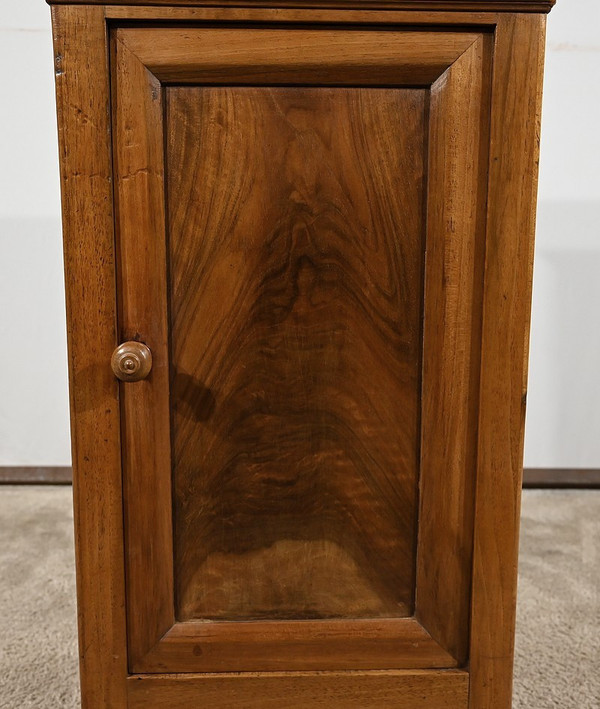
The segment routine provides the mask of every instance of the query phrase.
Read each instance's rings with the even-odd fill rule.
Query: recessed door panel
[[[424,230],[425,114],[427,93],[424,89],[304,87],[173,87],[166,89],[166,154],[173,482],[174,578],[177,619],[239,620],[404,617],[413,612],[415,573]]]

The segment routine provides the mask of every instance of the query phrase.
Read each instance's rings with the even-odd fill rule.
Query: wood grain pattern
[[[420,10],[435,11],[463,11],[467,10],[478,11],[523,12],[548,13],[557,0],[233,0],[230,7],[251,6],[255,4],[262,6],[291,7],[355,8]],[[111,0],[111,5],[143,5],[198,6],[215,4],[215,0]],[[46,0],[51,4],[105,4],[100,0]],[[222,0],[221,5],[229,6],[228,0]]]
[[[508,16],[499,24],[496,35],[492,104],[490,163],[483,314],[482,367],[479,419],[479,440],[472,608],[470,708],[475,709],[507,709],[511,706],[519,526],[531,290],[545,28],[545,17]]]
[[[421,482],[416,616],[442,645],[463,664],[467,656],[473,535],[474,497],[477,445],[477,419],[485,231],[490,78],[491,74],[491,35],[483,34],[480,40],[469,48],[431,88],[429,136],[427,242],[424,330],[424,363],[422,397]]]
[[[163,109],[161,85],[142,63],[117,41],[114,51],[116,91],[113,103],[114,137],[115,199],[117,220],[119,327],[120,341],[138,340],[146,344],[152,352],[153,366],[147,379],[121,383],[121,415],[123,439],[123,477],[126,547],[129,661],[135,664],[173,624],[172,526],[170,498],[171,492],[171,472],[166,261],[163,160],[164,152],[162,119]]]
[[[349,24],[377,25],[381,27],[392,25],[408,27],[433,25],[442,26],[451,29],[452,25],[463,27],[468,26],[482,29],[495,26],[500,13],[493,11],[441,11],[433,12],[420,9],[406,10],[378,9],[356,9],[345,7],[319,9],[311,8],[259,7],[229,7],[208,6],[202,7],[178,6],[147,6],[111,5],[105,7],[106,19],[128,20],[181,21],[189,22],[200,21],[232,21],[248,23],[257,23],[297,25],[312,25],[315,29],[327,24],[342,27]]]
[[[364,669],[451,668],[458,666],[456,660],[440,647],[414,618],[386,618],[371,620],[362,619],[308,620],[291,621],[285,620],[241,622],[193,621],[176,623],[144,659],[143,667],[145,672],[186,672],[344,670]]]
[[[305,709],[309,707],[321,707],[325,709],[380,709],[387,706],[396,709],[466,709],[468,698],[468,673],[459,671],[347,672],[325,673],[320,672],[201,675],[173,675],[133,676],[128,679],[129,709],[187,709],[191,706],[209,706],[215,709],[262,709],[266,706],[275,709]]]
[[[423,32],[357,28],[333,29],[282,28],[276,25],[266,28],[196,27],[141,28],[117,30],[118,39],[154,74],[163,82],[182,84],[284,84],[425,86],[436,80],[479,36],[470,32],[438,32],[424,42]]]
[[[448,668],[465,661],[474,432],[478,445],[470,649],[470,709],[507,709],[510,705],[519,495],[544,18],[523,13],[549,10],[552,0],[243,0],[216,5],[210,0],[117,0],[109,7],[86,0],[86,7],[53,7],[63,191],[75,483],[83,707],[293,706],[433,708],[467,706],[467,672],[337,671],[405,667]],[[122,391],[131,672],[266,670],[256,674],[126,676],[122,505],[118,389],[108,366],[118,334],[149,342],[159,366],[149,379]],[[416,600],[414,590],[420,327],[424,214],[429,224],[426,283],[423,472]],[[177,363],[172,376],[175,432],[176,546],[172,544],[166,308],[168,284],[171,289]],[[171,94],[169,192],[172,271],[166,279],[162,99]],[[172,556],[175,548],[182,617],[276,617],[251,622],[175,621]],[[491,144],[483,298],[476,286],[482,270],[482,210],[487,146]],[[109,89],[112,80],[118,264],[115,279]],[[105,18],[157,21],[152,27],[115,22],[109,77]],[[493,40],[492,143],[484,120]],[[423,203],[424,143],[430,150],[429,208]],[[477,389],[478,321],[483,310],[481,384]],[[239,22],[237,27],[182,26],[194,20]],[[433,82],[429,135],[424,87]],[[298,85],[293,88],[250,88],[256,82]],[[119,332],[116,328],[115,287],[119,298]],[[160,82],[189,84],[167,90]],[[205,84],[248,84],[228,89]],[[161,29],[162,19],[183,21]]]
[[[109,104],[108,42],[102,7],[53,7],[53,22],[62,201],[68,339],[75,532],[80,673],[83,709],[127,706],[125,682],[127,672],[124,597],[123,539],[118,388],[108,363],[116,341],[116,319]]]
[[[173,88],[168,91],[168,188],[170,248],[176,585],[178,618],[240,619],[403,616],[411,612],[413,599],[419,409],[423,233],[424,91],[412,90],[275,88]]]
[[[354,654],[348,640],[342,641],[338,632],[333,635],[329,644],[321,638],[314,646],[318,653],[325,651],[329,661],[338,654],[335,667],[348,668],[347,662],[357,663],[358,668],[412,666],[417,663],[430,667],[455,666],[456,660],[443,650],[419,624],[406,618],[384,621],[390,624],[387,633],[396,628],[398,634],[389,644],[376,642],[374,638],[363,647],[359,658]],[[177,667],[193,671],[210,665],[214,658],[203,659],[203,654],[196,655],[194,637],[219,636],[219,622],[204,622],[199,624],[189,623],[177,624],[165,635],[156,637],[156,646],[145,656],[132,663],[133,671],[164,671]],[[302,670],[311,656],[308,649],[311,639],[308,635],[285,646],[277,640],[277,633],[259,631],[252,642],[248,641],[246,657],[255,657],[256,669],[278,667],[283,647],[292,666]],[[167,501],[155,495],[144,497],[143,507],[146,523],[139,528],[145,530],[147,544],[152,545],[152,521],[155,516],[161,525],[167,517],[163,513]],[[218,661],[221,669],[239,667],[240,658],[234,632],[229,642],[213,644],[213,648],[219,646]],[[138,103],[142,113],[146,112],[146,120],[138,119],[135,124],[142,139],[132,144],[132,150],[145,147],[150,137],[142,135],[148,124],[155,121],[152,105],[141,94]],[[431,56],[431,48],[438,40],[440,34],[423,32],[419,42],[414,42],[415,64],[419,64],[419,51]],[[141,90],[151,95],[153,91],[152,82],[148,82],[149,75],[139,72]],[[127,30],[119,30],[117,46],[126,50]],[[162,164],[158,157],[156,167],[149,164],[146,168],[150,174],[162,174]],[[418,654],[406,641],[418,634]],[[164,604],[158,611],[171,613],[171,604]],[[142,607],[149,609],[151,603],[152,593]],[[144,623],[143,615],[134,616],[135,622]],[[229,629],[235,631],[235,625],[243,632],[244,624],[236,624]],[[150,33],[147,38],[149,42],[158,35]],[[145,154],[158,156],[158,149]],[[388,637],[382,627],[382,638]],[[201,48],[196,48],[196,56],[201,53]],[[349,628],[356,621],[348,620]],[[296,649],[304,653],[297,657]],[[144,51],[148,54],[151,48],[146,47]],[[144,417],[143,409],[137,414]],[[154,583],[150,577],[149,588]]]

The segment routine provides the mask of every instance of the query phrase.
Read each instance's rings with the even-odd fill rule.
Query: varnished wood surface
[[[389,645],[389,651],[375,641],[363,647],[368,656],[363,651],[357,661],[359,667],[377,667],[384,663],[385,667],[411,666],[416,662],[428,666],[450,666],[456,664],[456,660],[449,656],[422,627],[419,643],[419,655],[415,657],[413,648],[412,656],[406,642],[412,635],[412,631],[401,630],[396,641]],[[161,639],[161,635],[156,636],[156,646],[143,657],[139,656],[132,664],[135,671],[160,671],[178,666],[192,671],[205,663],[194,654],[195,645],[193,635],[202,636],[208,631],[214,634],[214,628],[192,628],[190,636],[182,635],[177,625]],[[148,81],[149,75],[139,72],[140,87],[136,88],[141,97],[136,100],[146,120],[137,118],[135,125],[139,140],[132,144],[132,150],[142,150],[146,157],[155,156],[155,164],[151,161],[137,171],[151,175],[162,174],[162,161],[157,157],[159,150],[148,152],[144,146],[156,139],[144,134],[149,131],[156,135],[153,123],[157,122],[151,103],[143,97],[147,90],[151,96],[157,93]],[[146,495],[140,500],[136,514],[141,516],[144,524],[137,526],[147,537],[136,542],[143,549],[144,545],[153,548],[152,525],[167,529],[170,516],[168,499],[164,495]],[[281,646],[274,642],[270,633],[266,633],[255,633],[254,649],[248,645],[248,656],[258,656],[257,662],[264,662],[266,667],[276,666],[281,653]],[[413,42],[415,66],[420,64],[420,51],[429,56],[439,37],[437,33],[423,32],[419,42]],[[239,667],[239,658],[235,641],[219,645],[221,668]],[[304,657],[297,658],[293,644],[286,648],[287,656],[297,669],[303,668]],[[121,30],[116,45],[117,53],[124,51],[134,55],[127,47],[127,31]],[[344,658],[352,657],[352,648],[346,648],[347,643],[339,642],[340,654],[337,667],[344,667]],[[172,605],[158,600],[154,602],[157,614],[172,613]],[[160,467],[150,465],[142,474],[154,475],[158,473],[165,479]],[[141,607],[149,609],[152,604],[153,593],[148,593]],[[140,613],[131,617],[130,622],[144,623],[144,618]],[[300,643],[299,648],[308,648],[311,638],[307,635]],[[392,621],[392,627],[409,623],[409,619]],[[155,567],[162,573],[168,573],[168,563]],[[150,575],[147,579],[147,588],[153,588],[156,582]],[[330,659],[336,640],[334,636],[334,645],[325,648]],[[444,533],[445,519],[440,518],[440,533]],[[149,46],[142,48],[145,56],[150,56]],[[137,414],[142,418],[147,415],[142,407]],[[160,30],[149,36],[149,40],[160,35]],[[196,56],[201,55],[202,47],[196,47]],[[140,494],[144,495],[144,486],[139,488]],[[412,624],[412,628],[420,629],[419,624]],[[397,649],[407,647],[409,653]],[[143,179],[139,184],[142,188],[146,184]],[[144,203],[144,198],[138,198],[138,203]],[[426,641],[427,649],[423,644],[423,637]],[[131,101],[129,94],[124,100]],[[320,640],[315,649],[319,651]],[[155,443],[150,437],[148,443]],[[150,450],[148,460],[152,459]],[[153,622],[157,615],[152,615]],[[143,283],[148,279],[140,279]],[[350,625],[355,621],[349,620]],[[470,39],[467,47],[472,43]],[[455,287],[450,283],[448,287]]]
[[[441,11],[469,11],[532,12],[542,13],[550,11],[557,0],[222,0],[218,2],[214,0],[111,0],[110,5],[143,5],[147,6],[158,5],[176,6],[181,5],[192,6],[213,5],[217,4],[226,7],[251,7],[257,4],[263,7],[268,6],[285,7],[357,8]],[[67,4],[106,5],[102,0],[46,0],[51,4]]]
[[[116,385],[109,372],[110,353],[116,344],[112,200],[106,18],[263,21],[273,20],[322,24],[351,22],[404,24],[470,27],[471,40],[452,57],[473,51],[480,32],[494,28],[494,79],[491,93],[492,127],[484,297],[478,472],[475,512],[475,551],[470,655],[471,709],[507,709],[510,705],[517,538],[527,324],[528,318],[543,28],[542,17],[502,14],[504,10],[544,11],[551,2],[484,1],[351,3],[290,3],[290,8],[243,5],[203,6],[203,0],[150,6],[151,0],[141,5],[54,7],[69,326],[76,498],[78,584],[83,707],[109,706],[118,709],[127,707],[125,652],[122,507]],[[463,673],[459,693],[439,694],[448,673],[429,673],[427,688],[397,678],[421,673],[396,673],[393,681],[371,684],[372,673],[314,672],[315,685],[286,673],[274,689],[269,674],[183,677],[175,675],[129,679],[132,706],[187,706],[195,701],[231,707],[231,701],[254,701],[257,707],[269,695],[273,706],[314,705],[341,706],[401,706],[463,707],[468,679]],[[137,584],[138,594],[145,592],[136,621],[151,630],[140,647],[156,644],[134,667],[163,672],[178,666],[197,671],[205,650],[197,639],[209,637],[207,657],[217,649],[221,669],[234,666],[238,623],[231,623],[229,639],[211,623],[177,623],[163,637],[160,630],[173,619],[170,561],[170,481],[163,451],[127,451],[130,460],[146,461],[137,474],[151,476],[147,489],[141,476],[128,489],[130,502],[139,499],[138,522],[127,529],[143,532],[133,547],[138,570],[149,563],[150,575]],[[149,31],[145,57],[132,52],[140,64],[134,92],[126,99],[140,108],[122,127],[154,146],[126,136],[133,154],[120,157],[134,169],[120,172],[138,187],[127,194],[143,232],[153,233],[152,248],[159,247],[156,216],[162,203],[160,119],[153,102],[164,93],[160,80],[199,81],[189,46],[180,55],[156,44],[156,78],[152,78],[143,65],[151,60],[155,34]],[[425,630],[410,617],[359,622],[392,624],[382,631],[383,643],[363,638],[353,649],[351,632],[356,620],[301,621],[297,623],[347,622],[349,636],[336,647],[321,648],[322,658],[358,654],[357,661],[365,662],[363,650],[377,646],[369,661],[409,663],[421,652],[420,662],[456,663],[435,640],[457,654],[456,616],[444,612],[445,596],[436,612],[431,592]],[[450,184],[472,185],[463,150],[471,144],[460,131],[470,125],[475,109],[466,103],[466,119],[447,131],[448,145],[436,150],[458,168]],[[418,86],[428,62],[425,33],[400,60],[402,81]],[[453,489],[453,503],[439,508],[436,552],[428,545],[433,557],[444,553],[444,529],[452,533],[467,491]],[[244,657],[262,656],[271,668],[278,655],[277,640],[288,620],[277,633],[264,628],[259,643],[246,634]],[[460,269],[443,267],[448,298],[454,298],[461,313],[469,313],[466,281],[456,277]],[[460,556],[430,576],[430,589],[439,579],[456,595],[466,567]],[[142,426],[146,443],[160,442],[165,429],[158,422],[164,410],[152,409],[153,422]],[[446,265],[472,263],[460,240],[449,239]],[[469,223],[467,206],[454,199],[456,207],[445,212],[448,229]],[[484,84],[483,79],[468,72],[456,72],[462,92]],[[467,377],[457,376],[458,391],[441,396],[444,402],[460,401]],[[453,346],[458,353],[468,340],[464,326],[451,318],[462,341]],[[456,474],[465,461],[455,455],[448,479],[466,482]],[[465,425],[457,406],[449,431]],[[141,294],[142,303],[163,300],[158,292]],[[310,656],[307,636],[294,640]],[[164,384],[156,400],[165,402],[169,387]],[[404,626],[396,641],[390,634],[395,624]],[[443,99],[449,105],[461,103],[453,93]],[[135,432],[131,413],[123,431]],[[277,73],[269,69],[266,80],[276,83]],[[136,260],[146,268],[152,253]],[[298,657],[292,643],[283,655]],[[247,78],[257,77],[255,59]],[[239,77],[244,68],[231,63]],[[462,522],[469,524],[467,504]],[[182,64],[171,71],[168,61]]]
[[[164,162],[162,89],[160,83],[131,52],[118,43],[113,47],[115,86],[113,110],[117,264],[117,284],[119,341],[140,340],[151,349],[153,363],[148,379],[121,383],[121,415],[123,442],[123,479],[126,552],[129,662],[134,665],[173,624],[173,599],[171,493],[171,471],[167,299],[167,272],[164,203]]]
[[[164,21],[232,21],[249,23],[253,22],[295,25],[310,25],[316,28],[326,25],[335,25],[339,27],[348,24],[395,25],[408,27],[434,25],[449,27],[453,26],[482,28],[495,26],[501,13],[493,11],[439,11],[434,13],[424,10],[359,9],[339,8],[318,9],[314,8],[254,7],[182,6],[152,6],[110,5],[105,7],[106,19]]]
[[[123,536],[118,387],[108,364],[116,341],[115,272],[109,109],[108,41],[102,7],[55,7],[52,11],[59,136],[68,339],[75,532],[80,673],[83,709],[126,708],[126,636],[124,602]]]
[[[424,328],[424,362],[422,396],[421,481],[417,586],[417,617],[439,642],[462,663],[467,659],[473,532],[479,369],[487,172],[487,150],[492,38],[484,33],[431,88],[429,136],[427,246]]]
[[[129,709],[186,709],[190,707],[205,706],[217,709],[262,709],[267,706],[274,709],[306,709],[311,706],[326,709],[381,709],[388,706],[397,709],[466,709],[468,698],[468,673],[456,671],[394,672],[320,672],[253,674],[248,673],[213,675],[177,675],[131,676],[128,681]]]
[[[144,659],[143,667],[145,672],[194,672],[306,670],[441,668],[457,667],[457,661],[440,647],[414,618],[387,618],[374,620],[356,619],[342,620],[258,621],[237,623],[196,621],[177,623]]]
[[[440,32],[425,37],[423,32],[357,28],[337,29],[282,28],[275,25],[265,28],[198,27],[134,28],[117,30],[117,38],[153,73],[166,83],[207,84],[216,83],[255,84],[380,85],[424,86],[437,79],[477,38],[478,34],[467,32]]]
[[[478,467],[475,514],[476,518],[473,575],[470,663],[471,680],[470,709],[507,709],[511,708],[520,507],[531,291],[545,28],[545,17],[506,16],[497,28],[492,95],[492,107],[483,318]]]
[[[411,613],[413,597],[418,449],[423,238],[423,204],[425,93],[419,90],[294,88],[175,88],[168,90],[168,179],[174,469],[175,569],[178,619],[205,618],[238,619],[401,616]]]

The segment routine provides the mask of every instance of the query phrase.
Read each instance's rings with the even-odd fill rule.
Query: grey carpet
[[[79,707],[77,671],[76,626],[72,506],[70,486],[1,486],[0,491],[0,615],[2,622],[0,633],[0,706],[4,709],[47,709]]]
[[[514,707],[520,709],[600,709],[600,491],[529,491],[524,493],[523,500],[516,645]]]
[[[600,709],[600,492],[548,491],[528,491],[524,493],[517,638],[514,709]],[[0,608],[2,623],[0,634],[0,705],[3,709],[50,708],[78,708],[71,496],[70,487],[4,487],[0,487]]]

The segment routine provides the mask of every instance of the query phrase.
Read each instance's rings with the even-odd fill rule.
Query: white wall
[[[0,98],[0,465],[68,465],[70,461],[67,390],[65,324],[56,128],[54,103],[53,70],[49,7],[41,0],[3,0],[0,4],[0,64],[3,68]]]
[[[526,451],[526,465],[544,467],[600,467],[600,324],[597,309],[600,304],[600,180],[597,165],[600,154],[600,44],[596,34],[600,23],[600,0],[559,0],[549,19],[543,124]],[[4,67],[0,111],[0,372],[0,465],[64,465],[70,462],[58,176],[49,9],[42,0],[4,0],[0,5],[0,63]]]
[[[559,0],[548,18],[546,67],[542,124],[538,213],[525,460],[525,465],[533,467],[600,467],[600,172],[597,167],[600,156],[600,0]]]

